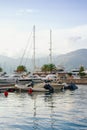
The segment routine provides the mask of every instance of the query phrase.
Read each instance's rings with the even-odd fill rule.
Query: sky
[[[32,57],[33,53],[33,27],[35,24],[35,53],[36,57],[41,56],[49,56],[50,50],[49,52],[50,46],[50,29],[52,32],[51,38],[52,40],[52,55],[59,54],[64,54],[78,49],[87,48],[87,0],[0,0],[0,46],[1,44],[0,51],[0,55],[8,56],[17,58],[23,56],[21,55],[25,55],[25,57]]]

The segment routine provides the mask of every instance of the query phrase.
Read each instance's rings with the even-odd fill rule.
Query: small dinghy
[[[69,85],[65,86],[64,87],[65,91],[67,89],[71,90],[75,90],[79,88],[74,84],[76,83],[70,83]]]

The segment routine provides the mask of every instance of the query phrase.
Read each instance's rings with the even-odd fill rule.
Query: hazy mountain
[[[57,56],[55,60],[55,63],[59,64],[62,65],[67,69],[71,69],[80,67],[82,64],[86,69],[87,65],[87,57],[86,59],[87,53],[87,49],[79,49],[81,50],[77,50],[66,54]],[[58,63],[56,61],[57,58],[58,62]]]
[[[66,54],[61,55],[53,56],[53,62],[56,66],[61,65],[67,69],[65,70],[71,70],[69,69],[77,68],[82,65],[86,68],[87,68],[87,56],[86,58],[87,54],[87,49],[79,49],[81,50],[77,50]],[[13,70],[15,70],[20,63],[21,59],[21,58],[16,59],[4,56],[1,55],[0,58],[0,67],[2,67],[4,71],[9,72],[13,72]],[[39,68],[40,67],[44,64],[48,64],[49,62],[49,58],[47,57],[43,57],[41,58],[37,58],[36,60],[36,64]],[[29,70],[30,72],[33,68],[32,59],[25,59],[24,57],[22,64],[26,66]]]

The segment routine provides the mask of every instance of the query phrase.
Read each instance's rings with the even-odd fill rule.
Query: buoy
[[[29,88],[28,93],[31,94],[32,92],[32,88]]]
[[[9,96],[8,95],[8,92],[6,90],[4,93],[5,97]]]

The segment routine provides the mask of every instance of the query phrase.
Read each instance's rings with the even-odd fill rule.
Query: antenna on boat
[[[49,48],[50,54],[49,53],[50,58],[50,63],[52,63],[52,30],[50,30],[50,50]]]

